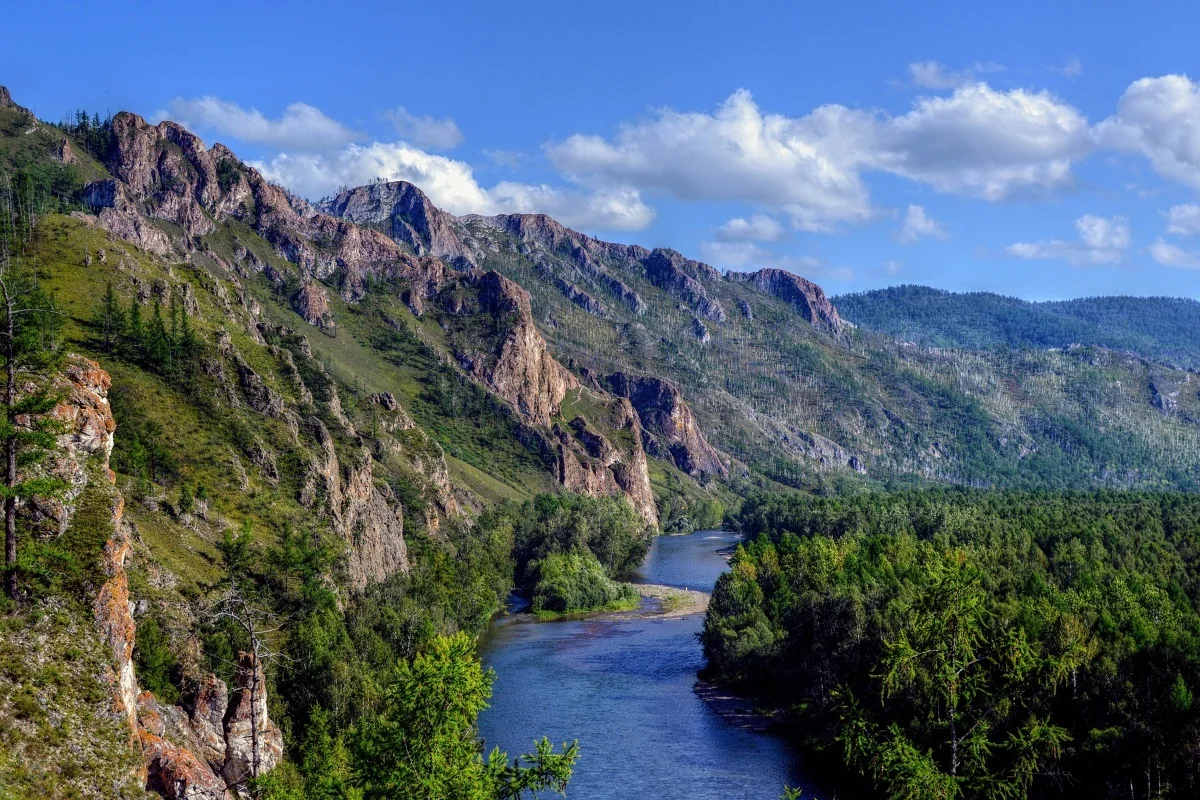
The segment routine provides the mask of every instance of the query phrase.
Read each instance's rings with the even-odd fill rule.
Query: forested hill
[[[927,346],[985,349],[1001,346],[1041,349],[1079,344],[1133,352],[1151,359],[1191,369],[1200,367],[1200,301],[1184,298],[1115,296],[1044,302],[1033,302],[987,292],[955,293],[923,286],[906,285],[836,297],[834,301],[842,316],[861,327]]]

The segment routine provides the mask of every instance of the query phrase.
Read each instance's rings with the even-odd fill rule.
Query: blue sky
[[[222,141],[279,181],[311,197],[377,176],[409,179],[454,212],[543,211],[602,238],[673,248],[728,269],[780,266],[815,279],[833,294],[907,282],[958,290],[991,290],[1033,299],[1119,293],[1200,296],[1200,89],[1195,43],[1200,11],[1193,3],[975,2],[919,3],[531,3],[22,3],[6,9],[0,81],[43,118],[56,119],[75,107],[178,119],[211,142]]]

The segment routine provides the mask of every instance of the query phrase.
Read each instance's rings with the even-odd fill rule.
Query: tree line
[[[1146,798],[1195,796],[1200,777],[1200,640],[1200,497],[1185,494],[985,492],[962,489],[918,491],[833,498],[761,494],[748,499],[736,518],[747,538],[716,587],[702,637],[711,675],[790,709],[788,728],[809,745],[836,755],[860,790],[898,798]]]

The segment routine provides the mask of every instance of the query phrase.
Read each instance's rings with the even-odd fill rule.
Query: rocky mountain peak
[[[418,256],[430,254],[441,257],[470,259],[470,251],[463,243],[456,230],[456,217],[436,207],[419,188],[407,181],[373,183],[344,191],[317,206],[321,212],[361,225],[370,225],[385,230],[392,239],[408,244]]]
[[[729,273],[729,279],[749,282],[762,292],[771,295],[789,304],[813,326],[834,333],[840,332],[845,324],[833,304],[829,301],[821,287],[806,279],[781,269],[765,268],[753,273]]]

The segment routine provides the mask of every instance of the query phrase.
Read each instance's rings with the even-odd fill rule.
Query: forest
[[[848,783],[890,798],[1139,798],[1195,796],[1200,725],[1200,616],[1196,610],[1200,592],[1200,496],[1169,493],[1036,493],[940,489],[826,498],[761,493],[748,499],[735,520],[747,538],[716,587],[702,637],[711,677],[742,687],[766,704],[784,708],[788,734],[841,760]]]
[[[839,296],[833,299],[843,315],[857,325],[924,346],[974,349],[1011,348],[1065,348],[1072,345],[1095,346],[1138,353],[1159,361],[1193,369],[1200,365],[1200,351],[1192,334],[1200,320],[1200,301],[1173,297],[1096,297],[1057,301],[1033,302],[987,292],[956,293],[922,286],[904,285]]]

